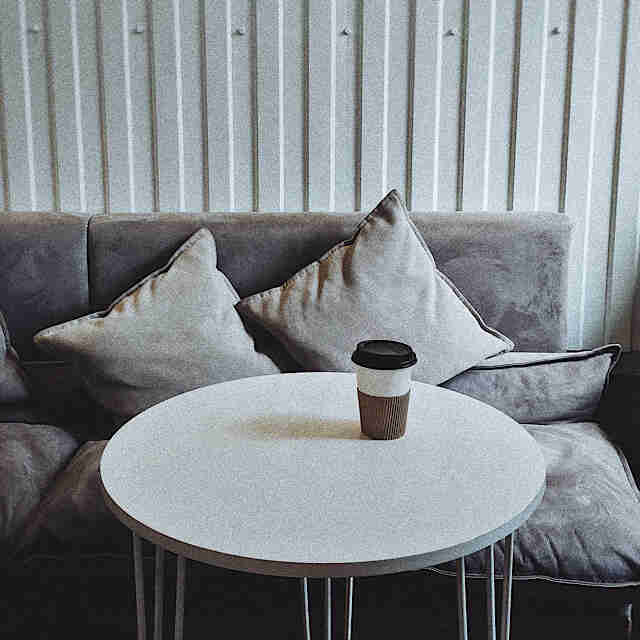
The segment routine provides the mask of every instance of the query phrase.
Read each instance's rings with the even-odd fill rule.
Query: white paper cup
[[[405,434],[410,395],[412,371],[417,361],[416,355],[408,345],[394,341],[380,340],[372,340],[359,343],[352,356],[356,371],[356,379],[361,428],[363,433],[374,439],[395,439],[401,437]]]

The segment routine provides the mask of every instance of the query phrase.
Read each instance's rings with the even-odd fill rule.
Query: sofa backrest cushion
[[[41,329],[73,318],[89,312],[89,296],[87,262],[87,218],[79,215],[29,212],[2,213],[0,220],[0,307],[4,313],[14,347],[22,360],[40,359],[32,342],[33,335]]]
[[[414,212],[410,216],[431,250],[437,265],[477,310],[486,323],[511,339],[520,351],[561,351],[567,348],[567,280],[571,224],[566,216],[549,214],[510,213],[506,214],[472,213],[441,214]],[[175,250],[200,227],[206,227],[213,233],[218,251],[218,267],[229,279],[241,298],[277,286],[339,242],[352,236],[364,213],[298,213],[118,214],[92,216],[89,227],[89,271],[92,311],[103,309],[121,292],[167,261]]]

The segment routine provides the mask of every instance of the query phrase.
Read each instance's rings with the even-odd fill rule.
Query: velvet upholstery
[[[443,387],[473,397],[502,411],[520,423],[546,423],[562,421],[586,421],[595,419],[608,379],[620,356],[621,349],[620,345],[608,345],[594,350],[569,353],[546,354],[540,353],[508,353],[490,358],[444,383]]]
[[[0,217],[0,278],[0,306],[4,313],[11,335],[13,345],[23,361],[37,359],[38,355],[32,343],[33,334],[43,328],[89,312],[89,294],[87,260],[87,233],[88,219],[81,215],[31,212],[5,212]]]
[[[108,440],[87,442],[80,447],[52,483],[43,499],[31,515],[11,553],[18,555],[23,554],[34,548],[43,548],[70,544],[78,551],[98,550],[102,552],[129,552],[131,535],[129,530],[119,522],[105,504],[100,487],[99,466],[101,456]]]
[[[23,402],[29,397],[29,391],[26,376],[20,364],[18,356],[11,344],[8,328],[3,315],[0,310],[0,404],[17,403]]]
[[[32,425],[16,422],[0,423],[0,564],[4,564],[8,553],[16,545],[16,536],[27,521],[33,509],[37,507],[50,484],[56,475],[67,463],[77,448],[78,444],[75,438],[62,429],[48,425]]]
[[[154,271],[116,298],[107,309],[42,330],[34,338],[34,342],[52,357],[73,362],[92,397],[102,406],[118,415],[131,417],[157,403],[190,389],[238,378],[279,373],[277,366],[266,356],[255,351],[254,343],[234,307],[239,297],[224,275],[216,267],[216,248],[214,239],[208,229],[201,229],[185,242],[162,268]]]
[[[244,315],[261,323],[307,371],[352,371],[351,353],[359,341],[382,338],[410,344],[417,355],[417,362],[412,373],[414,380],[437,385],[485,358],[513,349],[513,342],[487,325],[455,287],[437,269],[428,247],[411,221],[398,193],[393,189],[360,223],[352,237],[336,245],[317,260],[307,265],[280,286],[244,298],[235,307]]]
[[[521,351],[563,351],[567,345],[567,280],[571,223],[566,216],[535,213],[464,213],[446,214],[411,212],[410,217],[430,248],[438,268],[451,279],[488,325],[507,335]],[[229,279],[241,298],[279,285],[304,266],[317,259],[334,245],[352,236],[364,213],[288,213],[139,214],[96,215],[91,218],[89,229],[89,262],[93,310],[104,308],[122,291],[167,261],[180,244],[203,225],[213,233],[218,251],[218,267]]]
[[[542,578],[559,582],[593,585],[640,585],[640,494],[624,457],[595,422],[524,425],[540,446],[547,465],[546,488],[542,502],[530,517],[518,530],[515,536],[514,559],[514,573],[515,577]],[[467,576],[486,577],[486,558],[483,550],[466,557]],[[504,575],[504,546],[501,542],[495,545],[495,570],[497,575]],[[455,573],[455,563],[446,563],[436,568]]]

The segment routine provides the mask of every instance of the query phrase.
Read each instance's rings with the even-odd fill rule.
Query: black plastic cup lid
[[[405,368],[415,365],[417,362],[417,357],[412,348],[408,345],[400,342],[389,340],[368,340],[359,342],[351,358],[354,363],[361,366],[373,369],[389,370]]]

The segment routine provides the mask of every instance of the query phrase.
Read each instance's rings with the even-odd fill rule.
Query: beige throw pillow
[[[210,232],[203,227],[179,248],[164,267],[152,273],[121,295],[105,310],[42,330],[34,338],[35,343],[53,358],[72,361],[91,395],[103,406],[123,416],[132,416],[165,399],[194,388],[243,377],[279,373],[277,366],[266,356],[255,351],[255,346],[234,306],[239,297],[224,274],[218,270],[215,242]]]
[[[260,323],[280,341],[304,369],[322,371],[353,371],[350,355],[359,341],[371,339],[393,339],[411,345],[418,357],[413,379],[428,383],[439,384],[490,356],[513,350],[513,343],[497,331],[486,326],[477,312],[457,289],[437,268],[427,245],[411,220],[397,191],[392,190],[369,215],[362,220],[352,238],[340,243],[278,287],[246,297],[235,306],[240,312]]]

